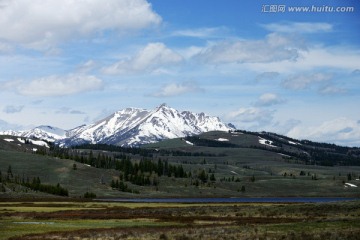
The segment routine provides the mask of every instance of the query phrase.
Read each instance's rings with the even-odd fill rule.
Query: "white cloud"
[[[292,119],[289,119],[284,122],[276,121],[278,122],[274,123],[270,131],[272,131],[281,134],[287,135],[289,131],[290,131],[303,122],[299,120],[291,118]]]
[[[278,72],[264,72],[256,76],[255,80],[258,81],[266,80],[270,79],[274,79],[280,75]]]
[[[303,43],[299,44],[296,40],[274,33],[273,33],[266,36],[266,38],[262,40],[247,40],[225,41],[217,43],[209,47],[204,49],[201,53],[197,55],[197,58],[207,63],[214,64],[239,63],[261,63],[276,62],[286,60],[294,61],[298,58],[300,49],[304,49]]]
[[[0,89],[5,90],[11,90],[16,92],[22,95],[31,96],[59,96],[70,95],[90,91],[99,90],[103,88],[103,81],[95,76],[80,75],[70,74],[65,76],[60,76],[54,75],[36,79],[32,80],[28,82],[26,80],[10,81],[4,83]]]
[[[168,48],[162,43],[156,42],[158,43],[150,43],[133,57],[131,58],[122,60],[110,66],[103,69],[103,72],[107,74],[122,74],[145,73],[150,73],[160,68],[171,65],[176,64],[182,61],[183,59],[179,54]]]
[[[0,41],[0,53],[3,53],[1,52],[5,53],[9,52],[13,49],[12,48],[9,44],[4,43]]]
[[[97,34],[110,30],[114,30],[120,33],[146,28],[161,23],[161,17],[153,11],[150,4],[144,0],[106,0],[106,2],[99,0],[84,0],[80,1],[66,0],[61,1],[55,0],[10,0],[4,0],[0,9],[0,38],[11,43],[20,44],[24,46],[40,49],[48,49],[61,41],[81,37]]]
[[[302,139],[306,139],[323,142],[327,142],[345,145],[358,146],[360,145],[360,125],[358,121],[343,117],[338,118],[323,122],[318,126],[313,126],[307,127],[299,125],[289,131],[287,135],[294,138]]]
[[[229,30],[227,28],[223,27],[217,27],[213,28],[205,28],[189,29],[185,29],[174,31],[172,34],[172,36],[188,37],[201,38],[207,38],[205,39],[212,38],[219,38],[217,37],[223,38],[227,35],[228,35]]]
[[[36,105],[43,103],[44,100],[34,100],[36,101],[32,101],[31,104]]]
[[[319,89],[319,93],[326,95],[343,94],[347,92],[347,90],[343,88],[331,85],[326,85],[328,86],[325,86]]]
[[[24,105],[14,106],[16,105],[7,105],[3,110],[3,112],[12,114],[13,113],[17,113],[22,111],[24,107]]]
[[[70,108],[66,107],[63,107],[59,109],[54,113],[59,114],[85,114],[87,113],[78,110],[74,110]]]
[[[82,64],[77,67],[77,72],[82,73],[87,73],[94,69],[96,67],[97,63],[93,60],[88,60],[88,61]]]
[[[248,107],[250,108],[240,108],[237,110],[229,113],[227,117],[228,121],[232,122],[236,124],[236,126],[243,127],[245,127],[249,129],[254,129],[258,130],[259,127],[264,127],[272,122],[275,111],[266,109],[253,107]]]
[[[177,49],[177,52],[185,59],[190,59],[195,56],[201,53],[204,49],[202,47],[194,46],[189,46],[191,47],[181,49]]]
[[[360,49],[342,48],[335,47],[325,48],[318,47],[316,48],[310,49],[306,52],[303,52],[303,56],[302,60],[300,64],[308,68],[311,67],[313,68],[318,67],[326,67],[347,69],[352,70],[360,67]]]
[[[313,73],[311,74],[302,74],[294,75],[290,76],[282,81],[282,85],[286,88],[296,90],[300,90],[305,89],[317,83],[326,82],[330,81],[333,77],[333,75],[331,74],[317,73]]]
[[[273,32],[288,33],[308,33],[325,32],[329,32],[333,30],[333,26],[332,25],[328,23],[324,23],[300,22],[287,22],[285,23],[274,23],[264,24],[260,25],[262,26],[266,29]]]
[[[200,87],[199,88],[195,82],[184,82],[182,83],[172,83],[165,86],[157,93],[155,93],[151,96],[158,97],[170,97],[188,93],[192,92],[196,92],[203,91]]]
[[[260,106],[265,107],[280,104],[285,102],[285,100],[281,98],[277,95],[272,93],[266,93],[262,95],[261,95],[255,104],[256,106]]]
[[[307,49],[306,51],[301,49],[297,51],[299,56],[296,61],[266,62],[248,63],[244,64],[245,68],[253,70],[257,72],[273,72],[290,73],[304,71],[313,71],[320,68],[322,69],[327,68],[338,69],[350,71],[354,71],[354,69],[360,69],[360,50],[356,48],[330,47],[316,46]]]

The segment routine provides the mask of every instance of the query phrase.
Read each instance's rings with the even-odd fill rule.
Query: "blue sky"
[[[231,122],[239,128],[254,131],[271,131],[297,138],[355,146],[360,146],[360,50],[360,2],[356,0],[308,0],[304,1],[252,0],[206,0],[191,1],[187,0],[106,0],[63,1],[49,0],[0,0],[0,99],[0,130],[15,129],[25,129],[44,124],[70,129],[79,125],[91,123],[115,111],[128,107],[152,109],[164,102],[176,109],[203,112],[220,117],[225,122]],[[291,12],[291,7],[306,7],[318,9],[311,12]]]

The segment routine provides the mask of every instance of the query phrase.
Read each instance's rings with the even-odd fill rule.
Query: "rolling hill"
[[[124,198],[143,197],[257,197],[272,196],[291,197],[300,196],[315,197],[330,196],[359,197],[359,186],[360,167],[359,148],[353,148],[309,141],[292,139],[277,134],[264,132],[259,133],[243,131],[212,131],[193,136],[165,140],[135,148],[130,148],[104,144],[87,144],[69,148],[60,148],[50,143],[48,147],[36,145],[28,140],[10,136],[0,136],[0,162],[2,197],[49,196],[49,193],[41,193],[21,185],[21,181],[38,177],[42,184],[59,185],[67,189],[70,197],[83,197],[86,192],[94,193],[99,197],[120,197]],[[13,176],[9,179],[9,165]]]

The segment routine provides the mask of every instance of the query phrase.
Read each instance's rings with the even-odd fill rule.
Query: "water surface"
[[[317,203],[336,202],[347,201],[360,200],[359,198],[351,198],[329,197],[313,197],[315,198],[307,197],[288,197],[290,198],[282,197],[266,197],[262,198],[143,198],[125,199],[121,198],[107,199],[97,199],[98,201],[121,202],[144,203]]]

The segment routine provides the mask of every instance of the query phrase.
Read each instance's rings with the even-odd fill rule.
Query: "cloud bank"
[[[184,59],[174,51],[166,47],[165,44],[158,42],[154,43],[150,43],[142,49],[134,56],[128,59],[124,59],[119,61],[109,66],[102,69],[105,74],[123,74],[146,73],[150,73],[160,68],[171,65],[176,64],[182,61]]]
[[[35,79],[28,81],[24,80],[10,81],[4,83],[0,90],[17,92],[19,94],[27,96],[62,96],[75,94],[85,92],[99,90],[103,89],[103,81],[94,76],[70,74],[65,76],[60,76],[54,75]]]
[[[7,42],[37,49],[46,49],[65,40],[102,33],[113,30],[119,33],[147,28],[151,26],[158,25],[162,21],[161,17],[152,10],[150,4],[144,0],[106,0],[106,2],[99,0],[84,0],[80,1],[66,0],[61,1],[55,0],[2,0],[0,10],[0,39]]]

